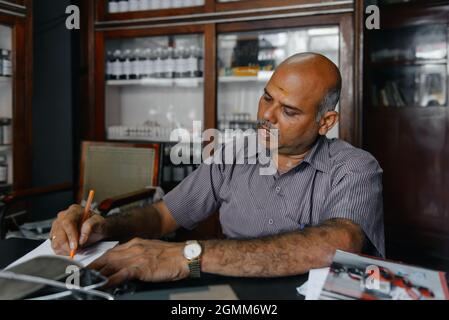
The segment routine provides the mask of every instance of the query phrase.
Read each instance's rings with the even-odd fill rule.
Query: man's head
[[[338,113],[334,111],[339,100],[341,88],[341,77],[338,67],[328,59],[320,54],[310,53],[302,53],[291,56],[278,67],[267,85],[259,103],[258,119],[268,124],[268,128],[279,129],[278,154],[295,155],[305,152],[314,142],[318,135],[325,135],[338,122]]]

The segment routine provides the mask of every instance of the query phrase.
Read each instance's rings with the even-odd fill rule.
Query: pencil
[[[80,226],[82,227],[82,226],[86,220],[88,220],[90,216],[90,209],[94,196],[95,193],[92,189],[89,193],[86,205],[84,209],[84,211]],[[70,258],[73,259],[76,253],[76,249],[72,249],[70,253]]]

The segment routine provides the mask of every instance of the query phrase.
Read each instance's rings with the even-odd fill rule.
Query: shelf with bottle
[[[122,50],[118,49],[106,52],[106,77],[108,85],[142,85],[165,86],[191,87],[198,86],[202,81],[204,67],[203,50],[199,46],[181,47],[170,47],[147,48],[143,49],[137,48],[133,50],[129,49]]]
[[[204,6],[206,0],[109,0],[107,6],[107,12],[110,14],[132,12],[167,9],[171,9],[191,7]]]
[[[446,73],[447,68],[445,64],[427,64],[425,65],[397,66],[386,69],[378,69],[374,70],[370,73],[371,93],[370,91],[371,103],[373,107],[437,107],[443,107],[447,105],[447,77]]]
[[[10,78],[11,80],[12,74],[12,65],[11,54],[11,50],[5,49],[0,48],[0,81],[9,81]]]

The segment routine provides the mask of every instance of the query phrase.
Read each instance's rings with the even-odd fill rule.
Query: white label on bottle
[[[109,61],[107,61],[106,68],[106,75],[109,75],[107,76],[113,75],[113,62]]]
[[[119,2],[119,12],[128,12],[129,10],[129,2],[127,1],[123,1],[123,0]]]
[[[193,57],[190,57],[186,60],[188,60],[188,72],[196,72],[198,69],[198,62],[197,58]]]
[[[199,70],[202,72],[204,72],[204,59],[200,58],[199,58],[198,62],[199,66]]]
[[[3,128],[3,144],[8,145],[12,144],[12,126],[10,125],[4,125]]]
[[[150,3],[150,8],[153,9],[160,9],[161,7],[161,0],[151,0]]]
[[[159,59],[158,58],[155,62],[155,73],[159,74],[163,72],[164,71],[163,69],[164,65],[163,60]]]
[[[7,166],[1,165],[0,166],[0,183],[5,184],[7,183],[8,177],[8,170]]]
[[[118,2],[114,1],[110,1],[109,4],[108,9],[109,13],[117,13],[119,9]]]
[[[183,6],[183,0],[172,0],[172,6],[175,8],[179,8]]]
[[[144,67],[145,73],[147,76],[151,76],[153,72],[153,66],[154,64],[152,60],[150,59],[148,59],[144,61]]]
[[[180,64],[181,68],[180,68],[182,73],[185,73],[189,71],[188,60],[187,58],[184,58],[180,59]]]
[[[175,70],[175,63],[173,59],[172,58],[168,58],[166,61],[166,67],[165,71],[169,73],[173,73]]]
[[[149,9],[149,0],[140,0],[139,3],[139,10],[144,11]]]
[[[11,61],[7,60],[3,60],[3,75],[7,76],[11,76],[12,74],[12,65]]]
[[[131,63],[132,73],[134,75],[135,75],[139,76],[141,73],[141,62],[137,59]]]
[[[132,11],[138,11],[139,9],[139,0],[129,0],[129,10]]]
[[[171,6],[170,0],[161,0],[160,8],[167,9],[165,8],[170,8]]]
[[[132,70],[131,63],[129,60],[130,59],[126,59],[123,63],[123,71],[122,75],[130,76],[128,75],[130,75]]]
[[[118,77],[122,74],[122,63],[121,61],[117,59],[112,64],[112,70],[113,68],[112,74]]]
[[[182,71],[182,67],[181,63],[182,59],[180,58],[172,60],[174,61],[174,72],[179,74],[180,73],[184,72]]]

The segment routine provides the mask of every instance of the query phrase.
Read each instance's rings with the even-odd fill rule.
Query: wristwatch
[[[198,241],[192,240],[194,241],[187,241],[183,251],[184,256],[188,261],[188,265],[190,272],[189,277],[192,278],[200,278],[201,274],[200,257],[201,259],[202,248]]]

